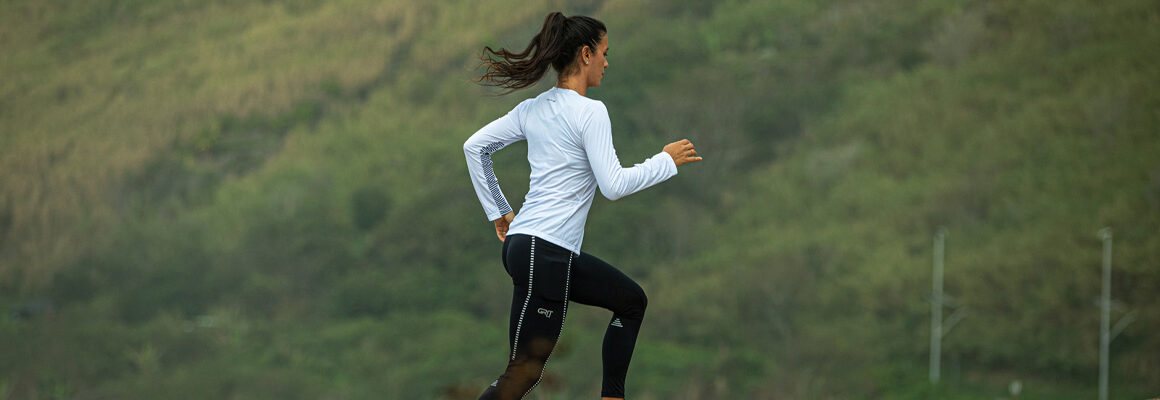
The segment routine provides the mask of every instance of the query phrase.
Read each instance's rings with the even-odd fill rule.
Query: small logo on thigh
[[[551,318],[551,316],[554,311],[543,308],[538,308],[537,313],[543,315],[548,318]]]

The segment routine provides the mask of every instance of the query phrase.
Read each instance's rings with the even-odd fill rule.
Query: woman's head
[[[584,74],[588,86],[599,86],[605,65],[605,54],[608,45],[605,25],[596,19],[584,16],[565,17],[560,11],[548,14],[541,29],[522,52],[514,53],[506,49],[493,50],[490,46],[484,48],[481,58],[487,70],[478,80],[483,84],[514,90],[531,86],[540,80],[550,66],[557,71],[561,79],[577,73]]]

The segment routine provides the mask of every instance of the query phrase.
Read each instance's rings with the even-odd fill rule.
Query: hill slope
[[[1113,396],[1140,397],[1157,392],[1160,310],[1150,299],[1160,288],[1160,136],[1154,43],[1160,42],[1160,9],[1153,2],[932,2],[919,6],[884,1],[770,2],[579,2],[552,7],[444,2],[347,2],[9,2],[0,6],[0,42],[10,55],[0,61],[0,274],[0,306],[34,313],[51,303],[55,316],[0,317],[0,398],[380,398],[404,393],[422,398],[474,398],[502,367],[510,286],[495,257],[497,247],[466,179],[458,146],[471,132],[549,84],[498,99],[470,82],[483,44],[522,48],[550,8],[596,15],[610,27],[610,70],[592,96],[609,105],[622,162],[644,159],[669,141],[688,136],[707,158],[665,184],[614,203],[598,198],[589,223],[585,247],[640,280],[652,301],[633,367],[629,391],[639,398],[973,398],[1004,395],[1009,380],[1024,380],[1027,398],[1090,398],[1095,391],[1101,227],[1115,229],[1114,318],[1135,318],[1112,345]],[[599,345],[607,315],[577,307],[539,393],[554,398],[583,398],[599,386]],[[944,384],[926,386],[931,235],[942,226],[949,230],[946,289],[967,317],[944,338]],[[496,155],[497,171],[513,204],[528,186],[522,148],[518,144]]]

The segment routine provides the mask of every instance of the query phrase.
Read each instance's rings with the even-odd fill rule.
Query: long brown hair
[[[477,80],[480,84],[508,89],[504,94],[533,85],[541,79],[550,65],[561,75],[567,74],[582,47],[588,45],[594,52],[601,38],[607,32],[604,24],[598,20],[584,16],[565,17],[561,12],[552,12],[546,17],[542,27],[523,51],[515,53],[503,48],[496,50],[486,45],[480,56],[482,64],[487,70]]]

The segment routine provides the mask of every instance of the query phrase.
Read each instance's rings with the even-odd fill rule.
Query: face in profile
[[[596,87],[600,86],[605,70],[609,65],[607,61],[608,45],[608,34],[603,34],[601,39],[591,57],[588,65],[583,65],[586,76],[586,82],[589,87]]]

